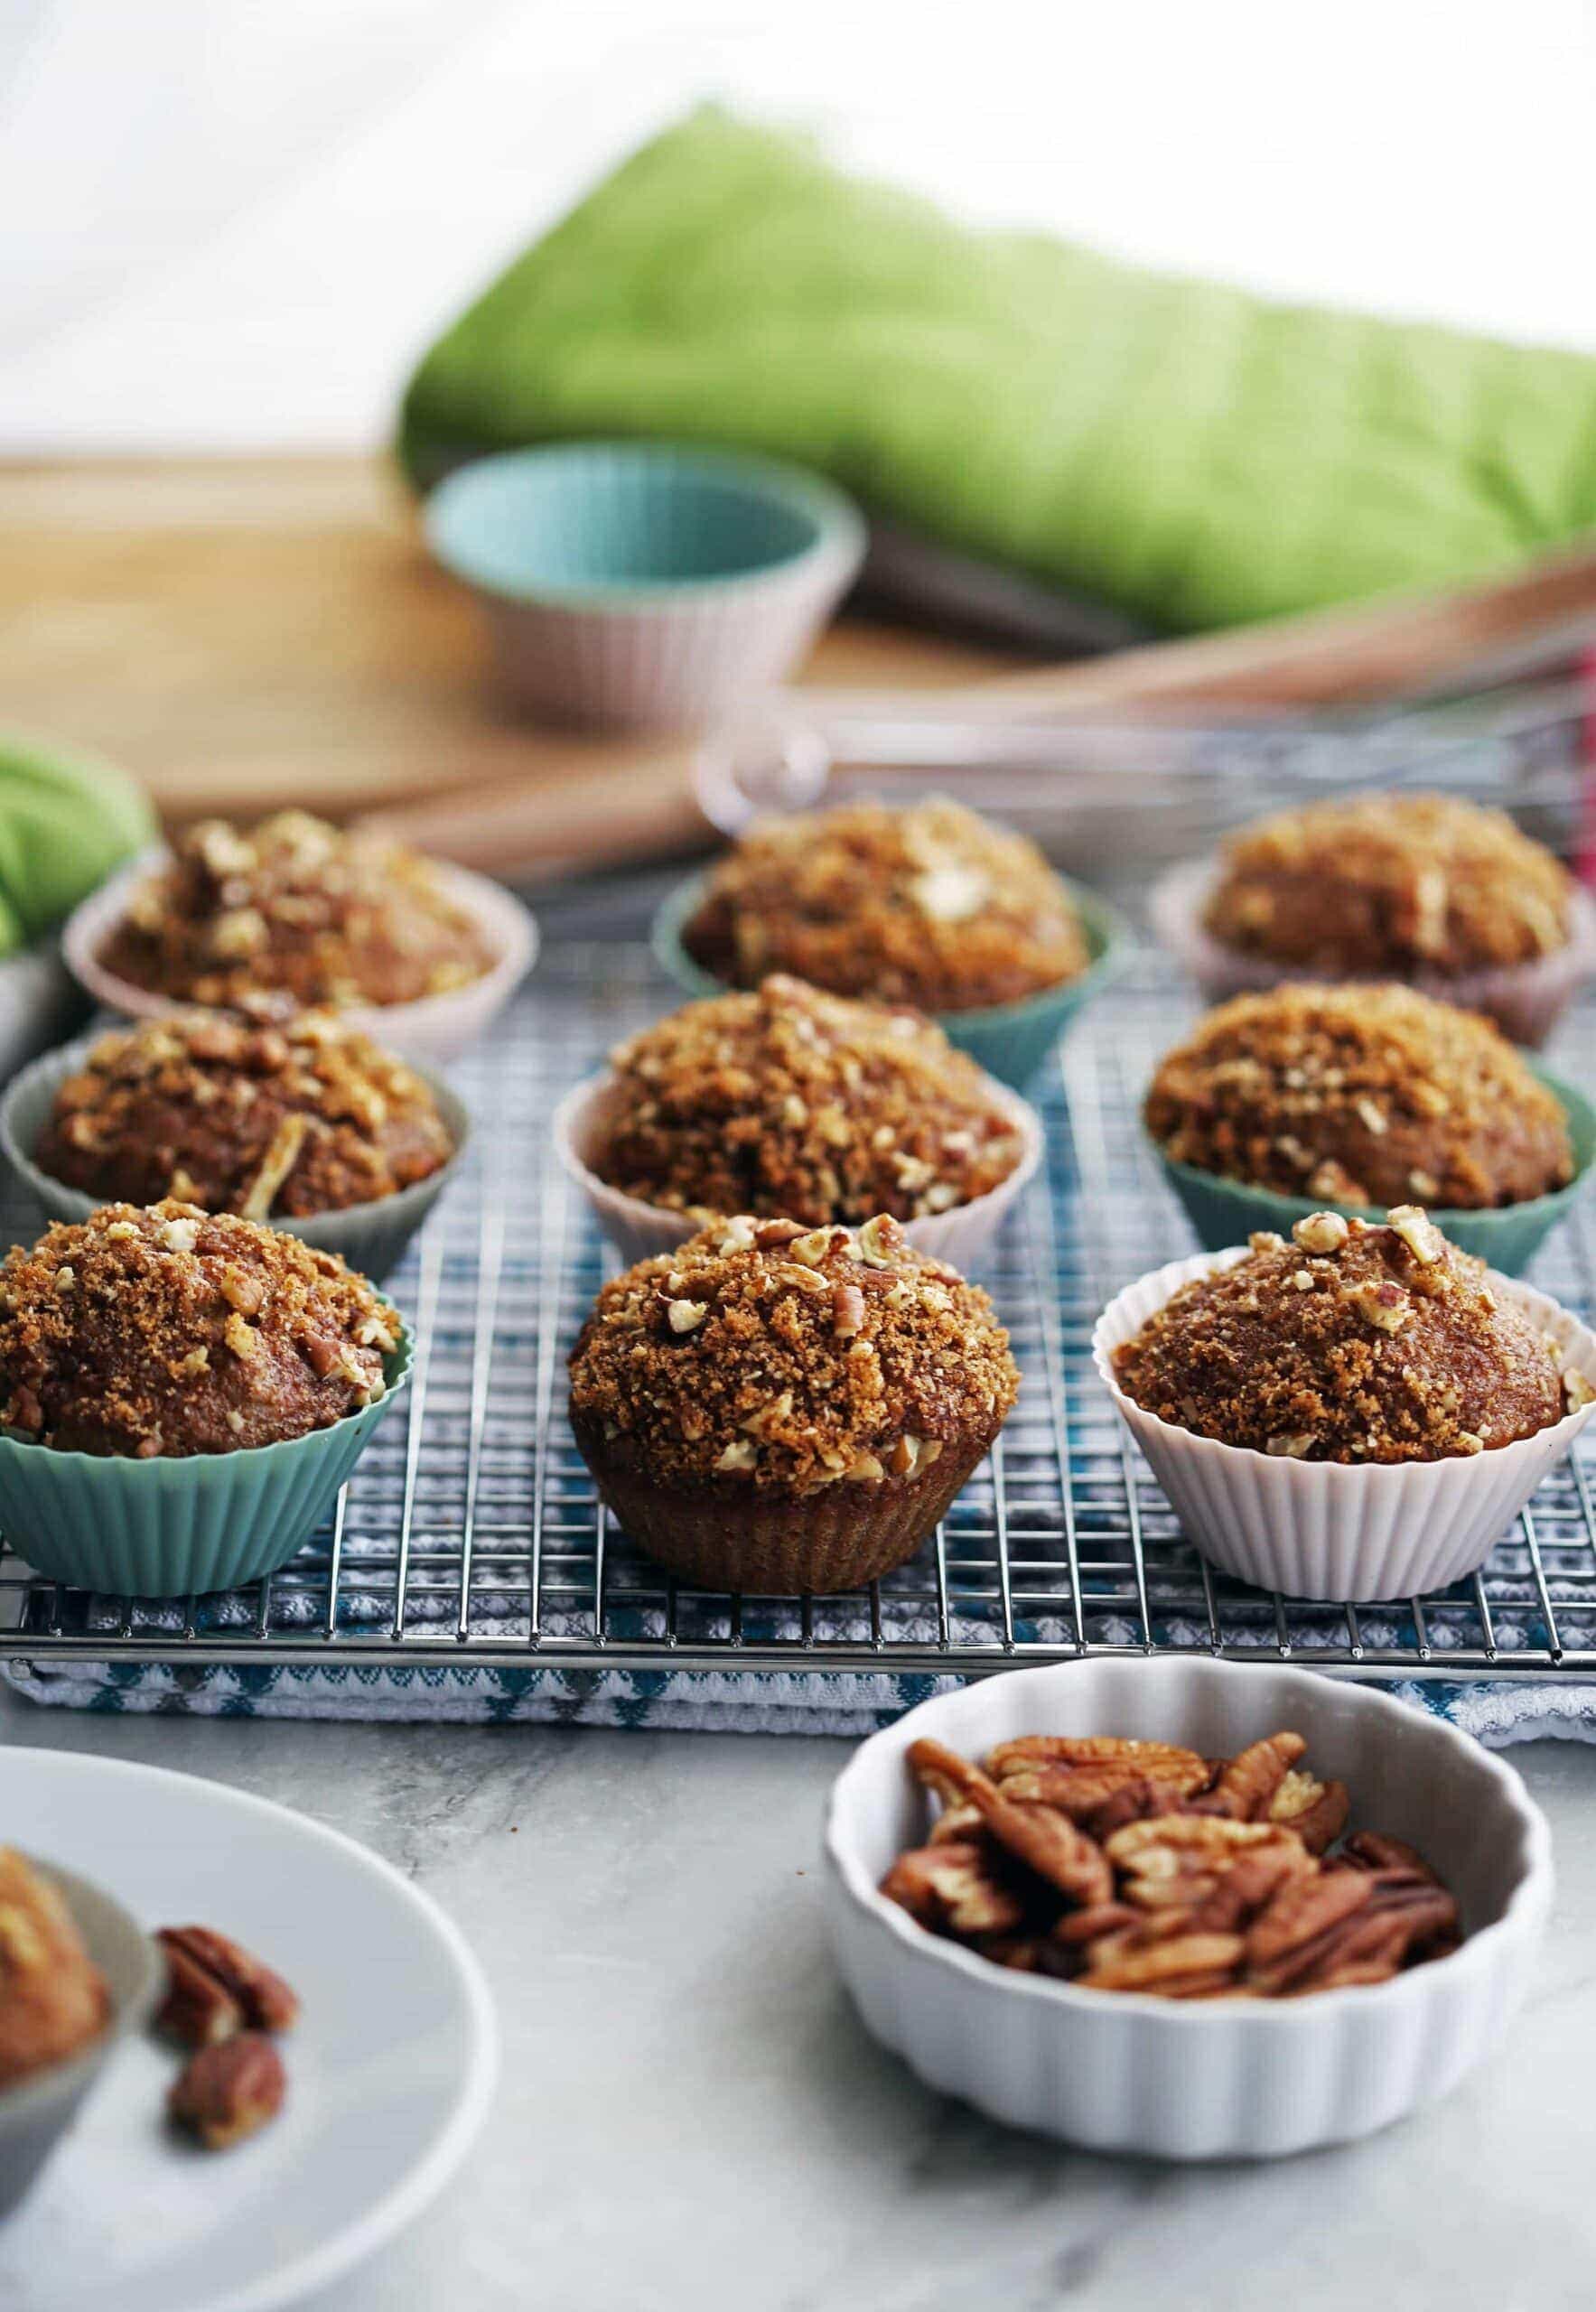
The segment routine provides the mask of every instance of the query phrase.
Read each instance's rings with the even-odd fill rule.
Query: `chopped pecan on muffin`
[[[1567,945],[1573,881],[1556,858],[1500,812],[1433,794],[1364,794],[1294,809],[1242,830],[1228,842],[1203,917],[1209,934],[1229,947],[1289,965],[1355,976],[1451,975],[1534,961]]]
[[[828,995],[786,976],[768,977],[757,991],[691,1003],[611,1053],[615,1075],[589,1162],[601,1179],[647,1203],[690,1213],[783,1216],[807,1223],[855,1222],[882,1211],[902,1220],[943,1212],[990,1192],[1013,1172],[1025,1151],[1013,1108],[1003,1105],[984,1073],[920,1015]]]
[[[858,1231],[741,1216],[714,1224],[673,1254],[639,1263],[605,1286],[571,1356],[571,1415],[577,1441],[606,1500],[635,1539],[667,1563],[716,1586],[812,1590],[853,1587],[910,1556],[989,1448],[1015,1401],[1019,1375],[988,1297],[944,1264],[915,1253],[891,1216],[875,1216]]]
[[[200,1005],[229,1010],[259,990],[280,991],[299,1005],[397,1004],[447,992],[479,979],[493,967],[495,957],[473,918],[447,896],[429,861],[374,836],[343,832],[300,810],[272,816],[247,833],[217,819],[197,824],[176,839],[170,864],[136,890],[98,958],[106,968],[142,989]]]
[[[59,1891],[16,1850],[0,1846],[0,2089],[76,2056],[102,2034],[110,2014],[109,1993]]]
[[[146,1204],[166,1196],[250,1219],[300,1218],[387,1198],[439,1170],[453,1150],[430,1087],[413,1069],[326,1013],[306,1012],[259,1028],[227,1013],[177,1012],[104,1036],[91,1048],[82,1070],[61,1082],[34,1159],[51,1177],[95,1198]]]
[[[772,971],[790,974],[836,993],[910,1003],[929,1012],[955,1012],[1017,1002],[1081,975],[1090,958],[1074,903],[1036,845],[941,797],[901,808],[865,803],[761,824],[742,835],[708,877],[702,902],[682,935],[687,951],[700,965],[730,985],[750,989]]]
[[[1573,1177],[1573,1158],[1563,1108],[1491,1022],[1406,987],[1285,984],[1266,993],[1239,996],[1210,1012],[1187,1041],[1164,1057],[1149,1090],[1143,1112],[1148,1131],[1170,1161],[1261,1188],[1353,1204],[1383,1206],[1412,1199],[1438,1207],[1472,1209],[1516,1204],[1555,1190]]]
[[[104,1456],[176,1458],[258,1446],[328,1427],[385,1394],[384,1356],[399,1344],[398,1314],[338,1258],[260,1225],[170,1199],[146,1208],[112,1204],[77,1226],[53,1225],[33,1249],[15,1248],[0,1266],[0,1419],[14,1434],[44,1446]]]
[[[1591,1398],[1590,1380],[1563,1365],[1561,1350],[1509,1298],[1498,1297],[1484,1264],[1451,1245],[1419,1207],[1398,1207],[1383,1226],[1322,1211],[1296,1223],[1293,1242],[1260,1233],[1246,1258],[1184,1285],[1114,1353],[1115,1377],[1128,1396],[1156,1417],[1202,1436],[1276,1456],[1322,1461],[1387,1463],[1474,1455],[1536,1433]]]

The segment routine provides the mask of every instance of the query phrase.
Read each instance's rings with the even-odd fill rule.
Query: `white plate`
[[[234,1934],[279,1970],[301,1994],[304,2013],[283,2047],[290,2085],[282,2116],[252,2141],[222,2155],[191,2149],[167,2134],[161,2114],[177,2058],[147,2037],[126,2048],[29,2202],[0,2232],[0,2303],[10,2312],[268,2312],[337,2279],[415,2217],[457,2168],[486,2115],[498,2065],[492,2005],[475,1960],[447,1917],[387,1865],[344,1837],[274,1804],[188,1776],[87,1756],[0,1747],[0,1839],[78,1870],[112,1893],[149,1927],[198,1922]]]

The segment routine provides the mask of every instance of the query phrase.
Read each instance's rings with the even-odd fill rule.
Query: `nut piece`
[[[1312,1254],[1330,1256],[1340,1251],[1348,1242],[1350,1233],[1347,1220],[1339,1214],[1322,1210],[1305,1217],[1295,1223],[1293,1231],[1293,1239],[1300,1247]]]
[[[1023,1916],[1022,1904],[994,1877],[988,1854],[980,1843],[950,1840],[901,1855],[882,1883],[882,1892],[923,1922],[940,1923],[953,1934],[961,1936],[1009,1932],[1020,1925]]]
[[[667,1299],[665,1303],[669,1328],[673,1334],[681,1335],[688,1334],[703,1324],[708,1313],[708,1303],[684,1299]]]
[[[847,1338],[858,1334],[863,1327],[866,1311],[863,1290],[855,1284],[839,1283],[835,1285],[832,1291],[833,1331],[837,1338]]]
[[[1395,1333],[1408,1321],[1413,1312],[1410,1297],[1402,1287],[1388,1280],[1359,1283],[1349,1291],[1348,1298],[1364,1318],[1382,1332]]]
[[[1389,1224],[1421,1265],[1430,1265],[1441,1260],[1445,1253],[1445,1240],[1420,1206],[1405,1205],[1391,1208],[1387,1215]]]
[[[167,2109],[172,2121],[194,2135],[208,2150],[222,2150],[242,2141],[275,2118],[285,2101],[286,2080],[281,2059],[271,2039],[262,2033],[246,2032],[214,2045],[201,2047],[169,2092]]]
[[[215,1931],[197,1925],[160,1929],[155,1938],[165,1952],[175,1983],[180,1969],[203,1972],[237,2005],[248,2027],[278,2034],[293,2028],[300,2011],[300,2000],[285,1980],[242,1945]]]

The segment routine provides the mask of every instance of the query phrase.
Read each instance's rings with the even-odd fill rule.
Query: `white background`
[[[1103,0],[1022,6],[1017,0],[0,0],[0,452],[358,445],[382,438],[406,366],[471,291],[631,144],[705,93],[820,126],[844,158],[929,189],[970,218],[1051,226],[1141,258],[1281,291],[1421,314],[1596,350],[1596,13],[1590,0]]]

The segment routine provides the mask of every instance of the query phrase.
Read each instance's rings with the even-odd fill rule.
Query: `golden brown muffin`
[[[920,1015],[832,996],[778,974],[757,990],[689,1004],[611,1054],[616,1077],[589,1164],[610,1185],[652,1205],[705,1215],[741,1212],[806,1222],[857,1222],[882,1211],[902,1220],[942,1212],[990,1192],[1016,1168],[1025,1147],[1013,1118],[980,1069]]]
[[[633,1539],[667,1566],[706,1586],[791,1592],[851,1589],[904,1562],[934,1526],[990,1447],[1017,1397],[1018,1373],[986,1294],[907,1245],[896,1221],[880,1215],[855,1232],[741,1216],[714,1223],[673,1254],[642,1263],[604,1286],[571,1356],[571,1415],[576,1440],[603,1497]]]
[[[375,836],[343,832],[302,811],[286,811],[243,833],[220,819],[199,823],[176,838],[172,862],[136,890],[98,958],[105,968],[142,989],[199,1005],[229,1010],[259,991],[280,991],[299,1006],[403,1003],[456,989],[486,974],[497,960],[474,920],[445,894],[429,861]]]
[[[59,1890],[14,1849],[0,1846],[0,2090],[40,2070],[72,2058],[100,2036],[110,2015],[110,1999],[104,1979],[92,1962]]]
[[[1591,1396],[1588,1378],[1563,1366],[1561,1353],[1512,1301],[1497,1297],[1484,1264],[1450,1244],[1418,1207],[1399,1207],[1382,1226],[1324,1211],[1298,1222],[1291,1244],[1270,1233],[1255,1235],[1248,1257],[1183,1286],[1113,1356],[1118,1384],[1138,1405],[1170,1423],[1234,1446],[1316,1461],[1391,1463],[1475,1455],[1539,1431]]]
[[[1360,794],[1289,811],[1244,829],[1227,843],[1203,920],[1209,934],[1227,946],[1289,966],[1367,977],[1445,976],[1534,961],[1568,944],[1573,881],[1550,851],[1522,834],[1505,814],[1438,794]]]
[[[49,1176],[97,1198],[147,1205],[169,1195],[211,1211],[232,1211],[246,1218],[304,1217],[390,1197],[434,1173],[450,1160],[453,1147],[429,1086],[413,1069],[326,1013],[294,1014],[280,1026],[257,1027],[229,1014],[174,1012],[99,1039],[79,1073],[62,1081],[33,1158]]]
[[[1490,1021],[1396,985],[1331,986],[1288,983],[1265,993],[1243,995],[1216,1008],[1158,1067],[1143,1111],[1148,1132],[1172,1162],[1283,1193],[1377,1207],[1416,1199],[1438,1207],[1472,1209],[1515,1204],[1559,1189],[1573,1176],[1573,1158],[1563,1109]]]
[[[0,1420],[17,1434],[45,1446],[98,1455],[174,1458],[255,1447],[327,1427],[384,1394],[383,1356],[398,1346],[398,1314],[338,1258],[261,1226],[169,1199],[148,1208],[112,1204],[77,1226],[53,1225],[33,1249],[15,1248],[0,1266]]]
[[[682,935],[686,949],[702,967],[732,987],[753,988],[770,972],[785,972],[835,993],[947,1013],[1011,1003],[1080,976],[1090,961],[1085,937],[1070,897],[1035,845],[943,797],[899,809],[866,802],[761,824],[742,835],[708,877],[702,902]]]

